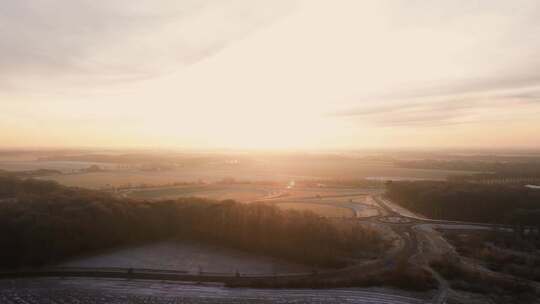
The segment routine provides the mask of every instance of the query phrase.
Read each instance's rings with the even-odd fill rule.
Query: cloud
[[[390,99],[367,102],[365,106],[334,112],[332,116],[348,117],[353,119],[371,123],[379,126],[392,127],[400,126],[407,127],[429,126],[427,127],[461,124],[502,121],[513,119],[531,119],[536,120],[540,112],[540,86],[488,91],[466,92],[461,94],[420,96],[399,100],[390,100]]]
[[[399,64],[380,61],[376,71],[384,70],[384,80],[391,79],[389,85],[365,94],[360,93],[346,101],[339,111],[335,111],[330,115],[348,117],[352,120],[369,123],[379,126],[436,126],[468,123],[489,122],[508,119],[512,115],[517,119],[533,119],[537,112],[540,101],[540,46],[540,5],[539,1],[521,0],[513,2],[503,1],[455,1],[390,1],[386,2],[391,26],[384,36],[400,41],[394,52]],[[397,66],[394,70],[388,66]]]
[[[215,54],[235,41],[287,14],[293,7],[290,1],[233,0],[229,1],[207,0],[158,1],[148,0],[131,1],[123,0],[112,1],[70,0],[40,0],[32,1],[22,0],[3,3],[0,12],[0,71],[0,87],[14,89],[28,89],[37,84],[46,87],[56,80],[64,85],[78,83],[86,85],[96,83],[101,84],[152,77],[205,59]]]

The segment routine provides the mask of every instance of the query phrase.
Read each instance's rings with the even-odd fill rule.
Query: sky
[[[433,1],[401,0],[336,0],[115,0],[19,0],[0,3],[0,147],[104,147],[213,149],[342,149],[389,148],[540,148],[540,2],[535,0]]]

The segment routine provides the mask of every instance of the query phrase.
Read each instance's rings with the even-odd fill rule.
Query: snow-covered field
[[[312,268],[271,258],[259,256],[236,250],[190,242],[182,242],[166,241],[139,246],[119,249],[108,252],[87,257],[79,258],[57,265],[61,267],[97,267],[144,268],[151,269],[187,271],[194,274],[204,272],[235,274],[237,270],[241,274],[260,274],[312,272]]]
[[[168,303],[183,303],[190,304],[221,303],[225,304],[234,303],[317,303],[338,304],[353,303],[366,304],[370,303],[397,304],[415,304],[426,303],[428,300],[418,298],[414,295],[388,289],[375,288],[365,289],[351,289],[309,290],[303,289],[289,290],[285,289],[275,290],[249,289],[243,288],[235,289],[227,288],[217,285],[203,285],[192,283],[180,283],[176,282],[114,279],[74,278],[69,279],[53,278],[0,280],[0,304],[51,304],[55,303],[72,304],[104,304],[145,303],[149,304]]]

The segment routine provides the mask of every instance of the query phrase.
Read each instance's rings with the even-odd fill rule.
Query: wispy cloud
[[[65,86],[67,79],[82,83],[106,83],[147,78],[197,62],[215,54],[236,40],[274,21],[290,11],[293,6],[289,1],[280,1],[267,2],[247,0],[220,1],[214,0],[153,1],[149,0],[141,1],[40,0],[36,1],[10,1],[2,4],[0,12],[0,71],[0,87],[15,89],[20,88],[29,89],[33,80],[41,84],[60,79]]]
[[[382,126],[438,126],[502,120],[509,120],[509,113],[519,113],[520,117],[513,116],[514,119],[523,118],[537,118],[540,113],[540,86],[513,89],[473,92],[466,91],[462,94],[442,95],[435,95],[431,94],[394,100],[390,99],[377,100],[365,102],[365,106],[339,111],[331,114],[333,116],[349,117]]]
[[[387,5],[391,8],[392,33],[402,33],[394,37],[403,38],[403,47],[395,49],[395,56],[403,61],[408,60],[402,53],[411,54],[410,65],[393,72],[385,62],[380,62],[380,70],[387,69],[388,79],[400,74],[399,79],[388,83],[400,85],[384,87],[380,94],[358,95],[355,101],[347,101],[348,107],[332,114],[371,123],[378,126],[431,126],[470,123],[484,121],[505,120],[512,114],[517,119],[524,117],[531,118],[538,108],[540,100],[540,46],[540,5],[538,1],[520,0],[515,2],[501,1],[457,1],[414,1],[392,2]],[[405,52],[412,44],[413,52]]]

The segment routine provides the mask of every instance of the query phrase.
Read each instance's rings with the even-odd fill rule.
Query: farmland
[[[234,302],[257,303],[237,292],[246,288],[285,288],[278,291],[249,290],[272,301],[315,303],[320,296],[324,303],[367,303],[381,301],[391,303],[419,303],[419,298],[442,299],[460,296],[461,291],[449,278],[445,267],[419,259],[444,257],[452,252],[451,246],[437,233],[436,225],[475,231],[489,228],[420,217],[406,209],[407,205],[388,191],[402,184],[438,186],[425,188],[426,193],[456,185],[448,182],[403,182],[398,179],[429,179],[428,175],[409,176],[408,168],[392,168],[406,173],[391,178],[394,182],[382,183],[386,176],[369,176],[367,171],[353,179],[320,178],[326,174],[334,176],[327,165],[335,160],[322,159],[309,170],[301,171],[302,163],[312,161],[297,159],[286,167],[276,159],[225,162],[203,158],[190,165],[174,165],[170,162],[155,164],[126,164],[124,157],[109,156],[99,159],[49,159],[36,162],[41,164],[70,163],[72,169],[58,168],[60,172],[41,170],[18,175],[6,173],[7,190],[2,201],[6,219],[16,218],[19,209],[24,208],[28,226],[42,220],[54,232],[21,234],[20,221],[5,220],[8,230],[3,234],[12,238],[12,247],[19,246],[28,254],[5,253],[14,263],[43,265],[43,276],[71,276],[102,277],[96,289],[81,291],[80,287],[66,288],[53,284],[50,292],[27,287],[36,281],[21,281],[14,290],[0,294],[7,303],[32,303],[33,299],[46,296],[60,302],[95,303],[96,297],[117,303],[177,303],[223,303]],[[200,284],[180,290],[181,300],[173,294],[153,293],[162,288],[171,289],[162,280],[219,282],[238,289],[211,286],[211,290],[228,296],[189,298],[193,287],[203,294]],[[390,294],[376,295],[357,288],[368,286],[387,286],[423,292],[411,298],[395,298]],[[118,293],[114,290],[144,279],[158,280],[149,291]],[[353,176],[359,161],[349,159],[333,170],[343,170],[344,176]],[[517,265],[505,272],[509,275],[522,274],[525,279],[537,275],[523,272],[521,259]],[[100,190],[69,188],[50,182],[28,179],[37,175],[42,180],[56,180],[69,185]],[[425,267],[443,271],[443,278],[433,276]],[[305,292],[301,288],[326,288],[320,292]],[[102,162],[94,168],[95,160],[112,160],[120,163]],[[38,240],[19,243],[21,237]],[[55,235],[56,243],[47,242],[50,235]],[[384,161],[361,161],[381,165]],[[344,293],[338,288],[345,288],[356,287]],[[476,264],[481,264],[480,256],[474,256]],[[529,295],[531,289],[527,289],[519,295]],[[64,229],[67,223],[77,229]],[[129,283],[111,278],[130,279]]]
[[[89,256],[76,258],[57,265],[58,267],[117,268],[136,268],[183,271],[193,274],[201,272],[210,273],[219,273],[231,275],[236,273],[247,274],[298,273],[313,271],[313,268],[269,257],[250,254],[246,252],[223,247],[188,241],[178,242],[172,240],[114,249]]]
[[[180,197],[188,197],[193,196],[218,200],[232,199],[243,202],[248,202],[260,199],[272,193],[273,189],[252,185],[234,185],[230,186],[224,185],[191,185],[187,186],[165,187],[150,189],[141,189],[127,193],[128,197],[140,199],[172,199]]]
[[[310,203],[302,203],[286,202],[284,203],[277,203],[276,205],[280,208],[289,210],[308,211],[314,212],[316,214],[321,216],[332,217],[350,217],[348,218],[354,217],[354,212],[348,208],[337,206],[324,204]]]
[[[277,168],[269,171],[265,166],[241,169],[200,168],[164,171],[160,172],[144,172],[136,170],[130,170],[118,169],[113,171],[63,175],[47,177],[45,178],[53,180],[65,185],[92,188],[101,188],[110,185],[118,186],[147,184],[152,185],[158,185],[175,182],[192,182],[202,180],[209,182],[217,182],[225,178],[231,177],[241,181],[265,181],[282,182],[292,180],[324,179],[333,178],[345,178],[349,179],[356,178],[393,179],[431,179],[440,180],[451,174],[458,174],[454,171],[410,169],[402,168],[394,168],[392,164],[365,164],[361,163],[353,170],[339,171],[343,168],[321,168],[321,172],[315,171],[301,171],[302,168],[281,171]],[[40,163],[27,167],[41,168]],[[328,175],[324,174],[328,169]]]
[[[522,304],[540,304],[540,0],[505,1],[307,0],[29,0],[6,0],[0,6],[0,304]]]
[[[68,153],[60,152],[32,152],[22,153],[15,158],[12,154],[0,154],[0,169],[14,171],[49,169],[63,171],[61,175],[44,176],[40,178],[53,180],[65,185],[97,189],[100,188],[147,185],[156,186],[183,183],[203,182],[214,183],[230,178],[239,181],[262,182],[287,182],[293,180],[297,180],[368,179],[376,180],[399,179],[412,180],[421,179],[442,180],[451,175],[463,175],[466,171],[432,169],[405,168],[396,166],[392,159],[372,159],[359,156],[310,154],[303,155],[230,154],[215,154],[139,153],[114,153],[110,152],[99,154],[82,151],[73,151]],[[97,171],[84,170],[92,166],[96,166],[103,170]]]
[[[360,304],[375,303],[406,304],[419,304],[424,302],[418,294],[385,288],[355,288],[324,290],[300,289],[263,290],[259,289],[235,289],[225,288],[217,284],[198,284],[186,282],[182,283],[165,281],[159,282],[136,280],[94,279],[82,278],[61,279],[56,278],[0,280],[0,303],[19,304],[44,303],[75,303],[86,304],[109,303],[125,304],[132,303],[156,304],[161,303],[206,304],[230,304],[243,303],[247,304],[292,303],[338,304],[355,303]]]

